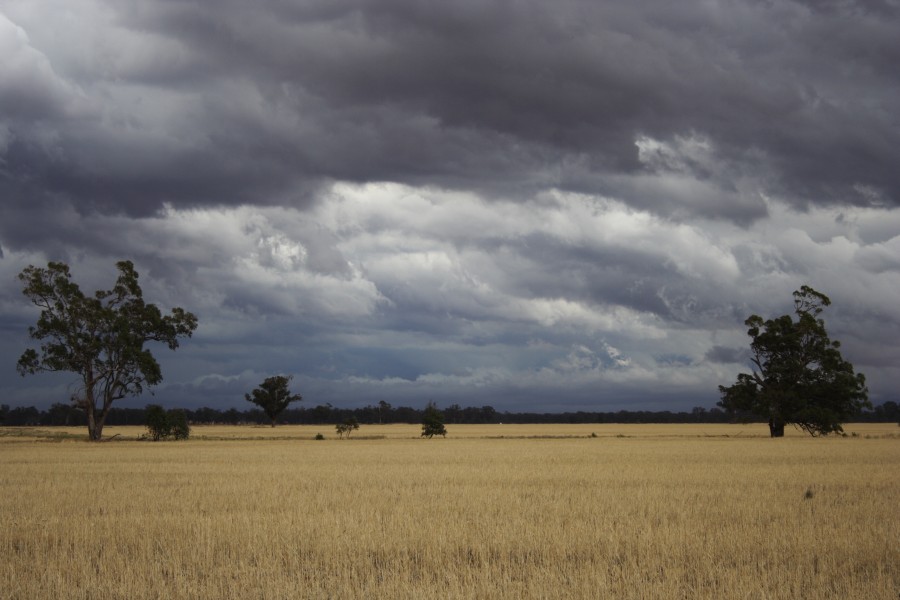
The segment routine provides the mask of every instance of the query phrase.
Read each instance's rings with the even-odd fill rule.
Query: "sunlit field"
[[[847,425],[847,437],[813,438],[791,430],[783,440],[768,439],[766,425],[448,425],[448,438],[419,439],[419,426],[407,425],[362,426],[349,440],[338,440],[332,426],[195,427],[189,442],[137,442],[141,427],[108,427],[104,436],[119,436],[107,443],[87,443],[82,428],[0,428],[0,579],[3,598],[820,598],[897,599],[900,589],[900,427],[890,424]]]

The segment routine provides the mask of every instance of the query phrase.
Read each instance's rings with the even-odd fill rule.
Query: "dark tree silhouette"
[[[271,426],[275,427],[277,417],[290,403],[301,401],[302,397],[298,394],[291,395],[288,386],[292,377],[279,375],[268,378],[249,394],[245,394],[245,399],[260,407],[271,420]]]
[[[154,441],[165,440],[171,438],[176,440],[180,440],[189,438],[190,432],[190,428],[185,411],[180,409],[175,409],[167,411],[160,405],[147,405],[145,412],[145,422],[150,438]]]
[[[378,404],[378,408],[379,424],[383,423],[385,417],[389,416],[392,407],[389,403],[384,400],[380,400]]]
[[[178,338],[191,336],[197,325],[196,316],[179,308],[172,309],[171,315],[163,315],[155,305],[144,302],[136,271],[130,261],[117,262],[119,276],[112,290],[95,292],[94,296],[85,296],[71,278],[69,268],[65,263],[50,262],[46,268],[29,266],[18,275],[24,286],[23,292],[41,311],[37,324],[28,330],[31,337],[42,342],[40,350],[27,349],[19,359],[17,368],[21,375],[43,372],[67,371],[79,374],[83,384],[71,399],[74,405],[85,410],[90,439],[96,441],[101,439],[104,424],[113,402],[127,396],[139,395],[145,386],[153,386],[162,380],[161,368],[145,344],[149,342],[162,342],[174,351],[178,346]]]
[[[359,423],[355,417],[351,416],[341,423],[336,425],[336,431],[341,439],[345,433],[349,439],[351,432],[359,429]]]
[[[447,433],[444,423],[445,421],[443,413],[439,411],[437,407],[433,402],[429,402],[425,409],[423,416],[422,433],[420,434],[424,437],[431,438],[435,435],[440,435],[446,437]]]
[[[829,339],[823,320],[819,316],[831,302],[828,297],[806,285],[793,293],[796,321],[789,315],[767,320],[753,314],[745,321],[751,339],[751,361],[754,367],[752,373],[740,373],[735,384],[727,387],[719,386],[722,398],[718,405],[729,411],[751,413],[768,419],[771,437],[783,437],[785,424],[794,424],[814,436],[843,431],[840,424],[858,414],[862,408],[870,408],[864,376],[854,372],[853,365],[843,359],[839,350],[841,343]]]

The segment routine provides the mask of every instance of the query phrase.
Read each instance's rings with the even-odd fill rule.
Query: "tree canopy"
[[[342,439],[345,432],[349,440],[351,434],[353,430],[358,430],[360,426],[358,421],[355,417],[351,416],[342,422],[336,425],[336,431],[341,439]]]
[[[303,400],[300,394],[291,394],[288,386],[293,377],[279,375],[265,379],[260,385],[249,394],[245,394],[245,399],[260,407],[271,420],[271,426],[274,427],[278,416],[289,404]]]
[[[129,260],[116,263],[119,274],[112,290],[98,291],[92,296],[85,295],[71,279],[69,267],[62,262],[50,262],[46,268],[28,266],[18,276],[24,285],[23,292],[41,311],[36,325],[29,328],[30,337],[42,342],[40,349],[27,349],[19,359],[17,369],[21,375],[61,371],[80,374],[83,384],[72,396],[73,403],[86,411],[90,439],[100,440],[105,419],[114,401],[142,393],[144,386],[154,386],[162,380],[161,368],[151,352],[144,346],[149,342],[160,342],[175,350],[181,337],[190,337],[197,326],[197,317],[181,308],[173,308],[170,315],[163,315],[157,306],[144,302],[135,267]]]
[[[181,440],[189,438],[191,429],[185,411],[180,409],[165,410],[162,406],[153,404],[146,407],[145,414],[145,423],[150,440],[157,441],[169,439]]]
[[[782,437],[786,423],[796,425],[814,436],[843,431],[841,424],[864,408],[870,408],[864,374],[854,372],[853,365],[841,357],[839,342],[830,340],[820,315],[831,303],[828,297],[806,285],[793,293],[795,320],[790,314],[767,320],[753,314],[745,321],[751,339],[751,353],[752,373],[739,373],[736,383],[730,386],[718,386],[722,396],[718,405],[731,412],[756,414],[768,419],[772,437]]]
[[[423,418],[422,431],[421,436],[431,438],[435,435],[439,435],[446,437],[447,433],[445,425],[445,419],[444,415],[433,402],[429,402],[424,411]]]

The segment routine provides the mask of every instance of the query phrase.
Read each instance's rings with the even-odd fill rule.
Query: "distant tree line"
[[[609,412],[587,411],[551,413],[497,411],[492,406],[468,407],[453,404],[441,409],[447,425],[507,423],[513,424],[560,423],[580,424],[589,423],[661,424],[694,423],[766,422],[764,418],[751,415],[730,413],[718,408],[696,407],[690,411],[622,411]],[[353,420],[361,424],[396,423],[421,424],[426,410],[403,406],[395,407],[383,401],[377,405],[351,409],[335,407],[329,404],[310,407],[286,408],[279,416],[279,423],[298,424],[333,425]],[[0,404],[0,424],[8,426],[60,425],[83,426],[86,422],[85,410],[69,404],[58,403],[43,411],[33,407],[12,407]],[[271,418],[261,409],[240,410],[232,408],[226,410],[205,407],[193,410],[183,409],[190,424],[271,424]],[[900,423],[900,403],[888,401],[869,410],[861,411],[850,420],[856,422],[889,422]],[[146,408],[112,407],[105,422],[110,425],[146,425]]]

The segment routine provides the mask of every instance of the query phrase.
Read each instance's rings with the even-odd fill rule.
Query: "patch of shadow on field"
[[[617,439],[666,439],[675,440],[691,438],[701,439],[706,438],[710,439],[753,438],[767,439],[769,435],[757,434],[747,434],[743,432],[735,434],[708,434],[704,433],[692,434],[625,434],[621,433],[613,434],[599,434],[593,433],[586,435],[561,434],[557,435],[550,434],[532,435],[508,435],[482,436],[477,439]]]
[[[512,435],[484,436],[479,439],[582,439],[594,437],[598,437],[599,436],[586,435],[555,435],[545,434],[543,435]],[[621,435],[615,437],[626,437]]]
[[[89,441],[85,434],[78,434],[62,431],[53,431],[30,427],[10,427],[0,429],[0,438],[5,438],[12,440],[26,442],[50,442],[73,441]]]
[[[190,440],[195,441],[215,441],[234,442],[257,441],[314,441],[316,437],[296,436],[287,435],[281,436],[238,436],[195,435],[191,434]],[[362,440],[379,440],[388,438],[384,435],[370,435],[368,436],[357,436],[341,439],[337,437],[328,438],[323,436],[322,440],[329,440],[347,442]]]

